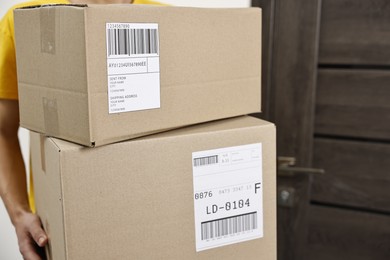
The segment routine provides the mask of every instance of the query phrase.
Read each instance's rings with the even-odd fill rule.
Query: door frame
[[[263,47],[262,90],[263,112],[260,117],[276,124],[277,130],[277,150],[278,156],[290,157],[295,158],[297,165],[301,167],[312,167],[314,132],[314,118],[315,96],[317,73],[321,0],[253,0],[251,5],[263,8]],[[310,204],[310,194],[311,178],[308,174],[300,173],[287,175],[278,174],[278,235],[278,260],[303,260],[307,258],[308,212]],[[287,197],[288,203],[282,203]]]

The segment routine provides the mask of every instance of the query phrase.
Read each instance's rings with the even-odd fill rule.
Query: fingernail
[[[38,243],[41,247],[42,246],[45,240],[45,238],[44,237],[40,237],[38,241]]]

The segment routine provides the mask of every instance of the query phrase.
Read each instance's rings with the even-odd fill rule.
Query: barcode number
[[[122,29],[116,28],[108,28],[107,31],[108,56],[127,55],[154,54],[158,55],[158,33],[157,29],[132,29],[126,28]]]

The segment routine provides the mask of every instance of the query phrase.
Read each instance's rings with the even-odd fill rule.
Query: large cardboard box
[[[69,142],[32,133],[31,138],[33,172],[37,210],[50,239],[48,254],[54,260],[119,259],[253,259],[276,260],[276,190],[275,127],[271,123],[250,117],[241,117],[208,123],[96,148],[83,147]]]
[[[212,9],[131,5],[73,5],[69,6],[47,6],[15,10],[15,30],[19,88],[20,116],[21,126],[52,136],[89,146],[96,146],[141,136],[160,131],[213,120],[247,114],[260,111],[261,65],[261,10],[257,8],[237,9]]]

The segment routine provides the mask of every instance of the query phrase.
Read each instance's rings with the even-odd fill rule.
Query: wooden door
[[[265,13],[264,30],[269,30],[263,38],[267,43],[263,72],[263,118],[276,123],[278,134],[278,156],[296,157],[296,166],[309,168],[314,167],[325,168],[326,174],[318,176],[296,171],[288,175],[279,170],[278,183],[278,260],[309,259],[366,259],[375,260],[390,259],[390,86],[390,2],[385,0],[259,0],[252,4],[261,7]]]
[[[322,0],[319,46],[318,73],[314,132],[313,165],[326,168],[327,174],[313,178],[309,222],[308,251],[311,259],[334,259],[375,260],[390,259],[390,45],[390,2],[386,0]]]

